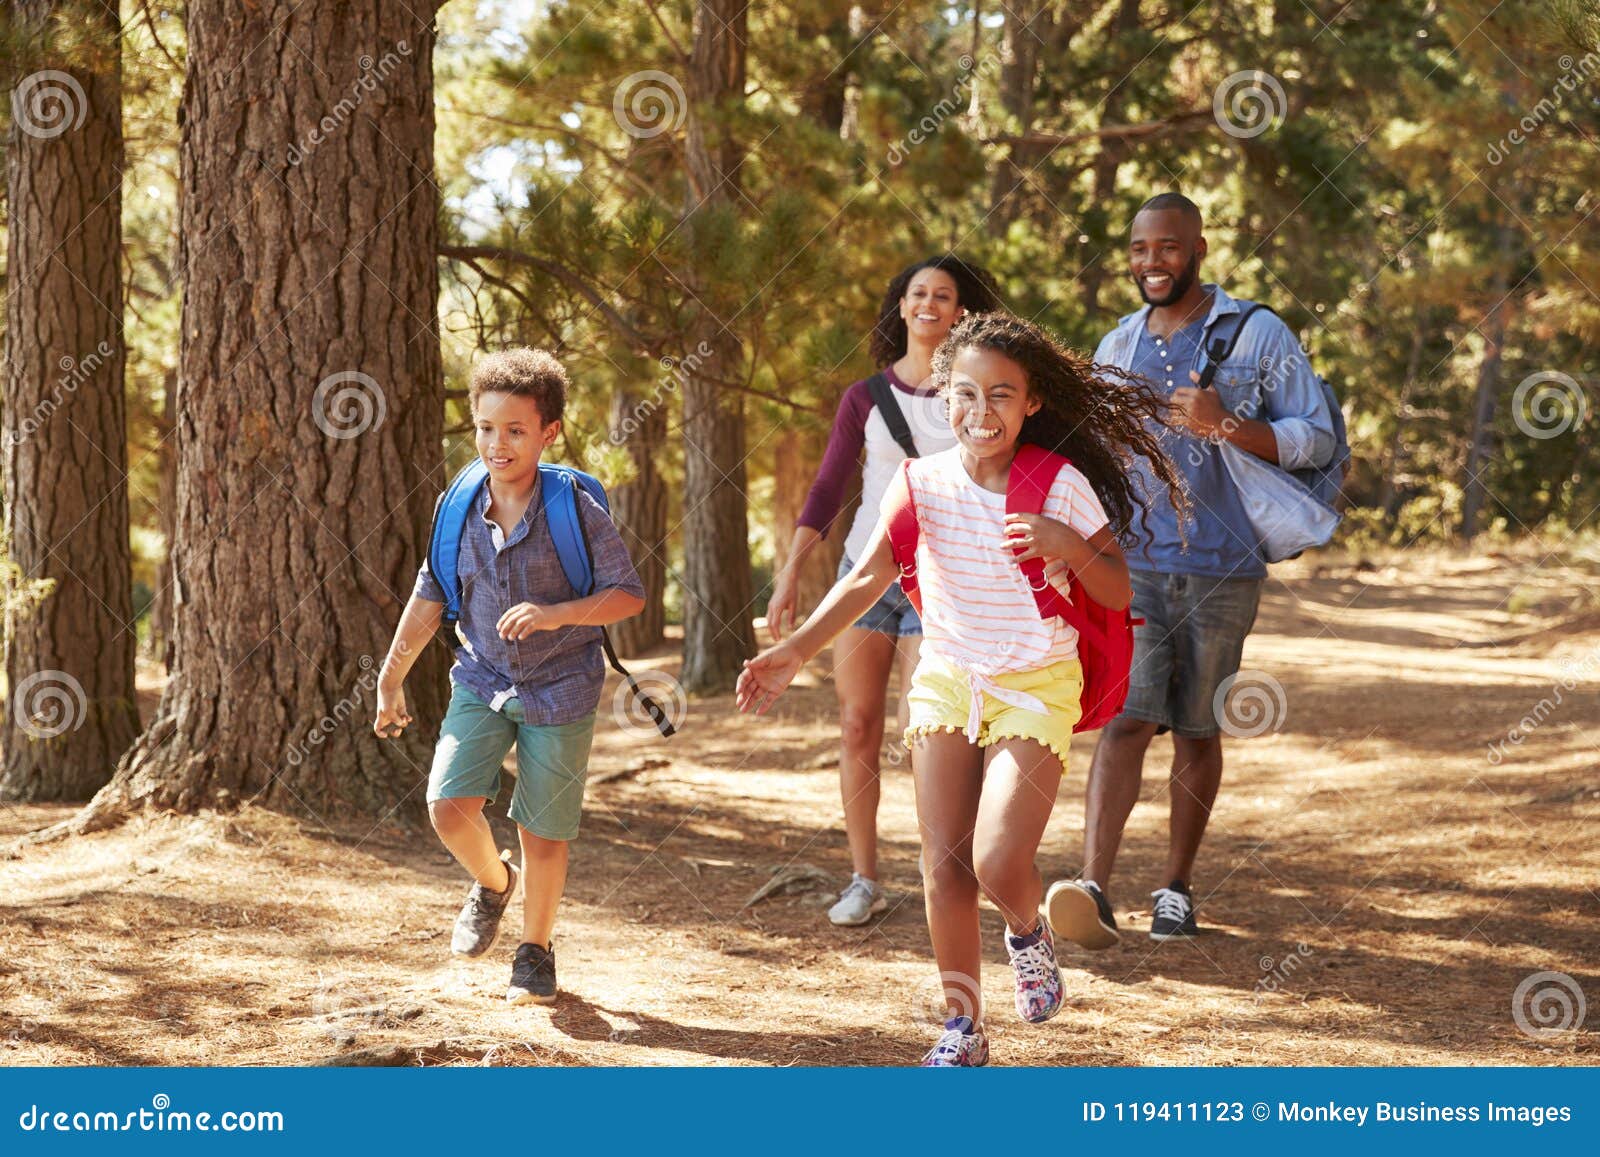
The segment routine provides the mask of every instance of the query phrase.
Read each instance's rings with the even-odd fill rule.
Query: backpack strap
[[[900,570],[900,586],[914,607],[920,614],[921,604],[916,562],[916,552],[920,537],[920,528],[914,500],[909,483],[911,460],[907,459],[893,477],[885,494],[883,513],[892,556]]]
[[[867,379],[867,387],[873,402],[887,425],[891,435],[908,457],[913,459],[919,456],[911,430],[903,411],[894,396],[893,387],[882,370]]]
[[[1069,459],[1031,443],[1022,443],[1018,448],[1012,463],[1007,486],[1006,513],[1042,514],[1045,500],[1061,469],[1068,464]],[[1072,621],[1073,603],[1044,577],[1044,560],[1035,558],[1019,564],[1034,596],[1042,618],[1062,617]]]
[[[676,728],[663,707],[642,688],[617,657],[608,629],[602,627],[602,647],[609,665],[626,680],[631,693],[655,724],[665,738],[675,734]],[[593,586],[592,551],[580,513],[577,509],[575,492],[568,490],[572,503],[572,513],[580,546],[589,576],[589,586]],[[603,486],[592,476],[569,468],[554,467],[551,469],[562,469],[575,476],[573,483],[591,494],[609,515],[609,505],[605,497]]]
[[[577,489],[581,487],[599,502],[609,515],[609,506],[600,482],[591,476],[566,466],[541,464],[539,468],[541,483],[541,499],[548,529],[564,573],[580,598],[592,594],[594,585],[592,560],[577,505]]]
[[[445,625],[452,626],[459,620],[463,593],[458,568],[461,540],[467,519],[488,477],[488,469],[481,459],[476,458],[454,477],[438,500],[429,539],[428,562],[429,571],[444,591],[446,598],[443,618]]]
[[[1210,387],[1221,365],[1233,352],[1248,319],[1259,311],[1276,314],[1270,307],[1260,303],[1250,303],[1238,312],[1221,316],[1205,331],[1201,350],[1197,355],[1195,368],[1200,378],[1198,385],[1202,389]]]

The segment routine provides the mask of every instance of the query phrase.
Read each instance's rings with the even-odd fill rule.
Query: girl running
[[[852,385],[841,398],[824,457],[799,519],[785,566],[776,574],[766,618],[775,643],[794,627],[800,570],[840,513],[852,481],[859,475],[862,501],[846,537],[837,579],[849,573],[870,537],[885,490],[908,455],[900,439],[908,436],[918,454],[928,455],[955,445],[943,400],[928,382],[934,352],[961,317],[998,308],[993,280],[987,272],[950,254],[918,262],[901,271],[888,285],[871,339],[871,356],[880,373]],[[888,686],[892,672],[900,667],[901,727],[905,725],[904,693],[918,659],[922,628],[918,613],[898,589],[889,590],[840,633],[835,645],[833,674],[840,710],[840,788],[854,875],[827,915],[835,925],[861,925],[887,906],[878,872],[876,820],[880,795],[880,760]]]
[[[905,742],[910,747],[924,862],[927,917],[946,1002],[945,1032],[922,1060],[928,1066],[972,1066],[988,1061],[980,985],[979,893],[986,894],[1006,919],[1006,948],[1015,972],[1017,1012],[1030,1024],[1049,1020],[1061,1007],[1061,980],[1050,931],[1039,914],[1043,883],[1033,861],[1059,787],[1082,690],[1076,632],[1059,618],[1043,619],[1020,562],[1044,559],[1046,578],[1065,592],[1070,569],[1089,598],[1111,609],[1127,607],[1132,589],[1116,536],[1128,527],[1137,501],[1124,464],[1131,455],[1143,455],[1180,509],[1186,507],[1177,474],[1144,422],[1163,420],[1166,406],[1138,380],[1071,352],[1034,324],[996,312],[966,318],[933,357],[932,380],[948,401],[954,448],[910,462],[901,474],[921,530],[915,561],[923,603],[924,646],[911,685]],[[792,637],[747,662],[738,685],[739,708],[764,713],[805,663],[878,599],[899,574],[881,518],[852,569]],[[1005,513],[1012,461],[1024,441],[1071,459],[1056,476],[1039,515]],[[882,510],[897,510],[908,497],[890,486]]]

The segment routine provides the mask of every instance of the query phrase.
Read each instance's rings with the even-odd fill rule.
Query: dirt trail
[[[849,874],[831,757],[836,731],[831,689],[811,676],[761,724],[736,717],[727,698],[692,703],[685,733],[665,744],[602,726],[594,774],[669,760],[591,789],[557,939],[563,995],[554,1009],[506,1008],[510,937],[483,962],[452,961],[447,935],[464,881],[430,833],[338,828],[262,812],[153,818],[0,863],[0,1064],[306,1064],[338,1058],[395,1063],[602,1064],[908,1064],[928,1045],[936,985],[921,907],[910,779],[904,765],[887,769],[880,829],[892,910],[867,930],[833,929],[822,914],[833,893],[814,883],[743,909],[774,868],[817,867],[832,890]],[[1563,972],[1600,1006],[1600,707],[1600,634],[1592,576],[1525,554],[1512,558],[1408,557],[1397,570],[1296,566],[1271,583],[1244,663],[1281,683],[1281,727],[1228,745],[1228,770],[1196,880],[1206,935],[1193,944],[1149,942],[1147,902],[1165,853],[1167,741],[1155,742],[1112,892],[1126,938],[1106,954],[1063,951],[1068,1008],[1042,1029],[1015,1020],[998,915],[986,909],[985,984],[995,1064],[1596,1064],[1598,1010],[1584,1028],[1536,1038],[1517,1028],[1512,993],[1533,972]],[[1079,851],[1086,742],[1074,757],[1040,860],[1047,879],[1073,872]],[[70,809],[0,805],[0,839],[60,818]],[[1528,1024],[1560,1007],[1549,992],[1524,1002]],[[1530,714],[1526,740],[1489,750]]]

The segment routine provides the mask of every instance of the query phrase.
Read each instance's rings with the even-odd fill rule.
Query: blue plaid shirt
[[[547,606],[580,598],[565,576],[550,535],[538,485],[522,519],[503,542],[501,529],[488,518],[490,495],[486,485],[463,529],[458,566],[463,594],[451,680],[469,689],[498,710],[514,695],[520,700],[528,724],[551,726],[574,722],[596,711],[605,677],[600,626],[571,626],[535,632],[523,640],[504,641],[495,630],[500,617],[514,605],[525,602]],[[618,588],[644,598],[642,585],[615,525],[596,501],[579,488],[575,498],[592,553],[596,592]],[[415,597],[443,604],[446,593],[423,562],[414,589]]]

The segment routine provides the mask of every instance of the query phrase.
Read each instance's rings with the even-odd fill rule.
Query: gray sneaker
[[[489,951],[497,939],[502,918],[516,891],[520,875],[518,870],[510,861],[511,853],[508,849],[500,856],[509,874],[509,883],[503,892],[496,893],[475,882],[454,925],[451,946],[452,954],[469,957],[478,957]]]
[[[887,909],[887,899],[878,883],[854,873],[851,882],[841,894],[840,898],[828,912],[829,919],[834,925],[855,926],[865,924],[874,915]]]

